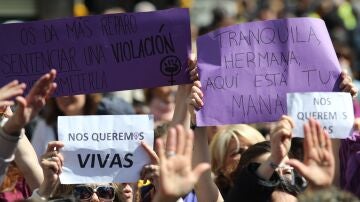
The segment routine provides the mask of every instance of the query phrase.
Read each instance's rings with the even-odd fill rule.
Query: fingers
[[[7,84],[1,88],[0,89],[0,100],[3,100],[10,99],[15,96],[23,94],[24,91],[26,87],[26,84],[24,83],[20,83],[16,80],[13,81]]]
[[[27,102],[25,98],[21,96],[17,96],[15,99],[18,104],[19,104],[19,107],[25,108],[27,106]]]
[[[326,143],[325,147],[327,151],[331,154],[333,154],[333,151],[332,144],[331,140],[327,131],[325,131],[324,134],[325,140],[324,140]]]
[[[175,129],[176,129],[177,140],[176,153],[178,155],[182,155],[184,153],[185,147],[186,142],[185,141],[186,137],[185,136],[184,128],[179,125],[176,125]]]
[[[343,72],[342,72],[340,76],[342,80],[340,83],[339,88],[344,92],[348,92],[354,97],[356,97],[358,93],[358,89],[355,86],[352,81],[352,79],[347,73]]]
[[[285,162],[285,163],[293,167],[303,176],[307,179],[309,179],[309,174],[310,174],[308,170],[308,167],[304,164],[298,160],[296,159],[290,159]]]
[[[50,88],[48,92],[46,94],[45,99],[47,99],[51,97],[55,91],[57,87],[57,84],[56,83],[52,83]]]
[[[0,101],[0,107],[2,107],[11,106],[15,104],[14,101]]]
[[[303,127],[304,127],[304,157],[305,161],[309,160],[308,159],[310,147],[311,149],[313,146],[313,144],[311,134],[310,126],[309,122],[306,122]]]
[[[197,65],[197,61],[196,60],[192,60],[190,59],[188,63],[189,66],[188,69],[190,75],[190,79],[193,81],[195,81],[199,80],[198,69]]]
[[[158,151],[159,161],[160,159],[160,164],[161,166],[165,163],[162,162],[166,161],[165,151],[164,147],[163,140],[159,138],[159,139],[156,140],[156,147]]]
[[[50,92],[52,92],[54,87],[56,87],[56,85],[54,86],[53,82],[54,82],[56,75],[56,70],[52,69],[50,72],[44,75],[37,80],[33,86],[29,93],[29,96],[33,96],[37,95],[45,97],[43,98],[47,97]]]
[[[153,165],[154,164],[158,164],[159,162],[159,158],[154,150],[148,146],[145,142],[142,141],[141,143],[142,147],[143,147],[150,158]]]
[[[291,129],[295,127],[295,123],[293,119],[289,116],[285,115],[282,115],[281,119],[279,120],[282,121],[287,121],[290,126]]]
[[[43,168],[44,172],[48,172],[50,169],[53,173],[54,174],[59,174],[61,173],[62,163],[61,163],[59,158],[57,157],[50,157],[52,158],[44,159],[41,162],[41,167]]]
[[[202,100],[204,96],[200,88],[201,88],[201,84],[200,81],[196,81],[192,87],[191,92],[189,99],[189,104],[195,107],[196,109],[200,109],[204,104],[203,100]]]
[[[187,157],[187,159],[191,159],[192,157],[193,148],[194,142],[194,136],[193,131],[189,130],[188,129],[186,136],[186,142],[184,152],[185,157]]]
[[[47,152],[58,151],[62,148],[64,147],[64,146],[63,142],[59,141],[51,141],[50,143],[49,141],[47,148]],[[54,149],[55,147],[55,151]]]
[[[276,136],[275,134],[279,134],[287,136],[291,136],[292,127],[293,129],[295,125],[293,121],[290,117],[286,116],[283,115],[282,117],[275,128],[272,133],[275,135],[272,136]]]
[[[166,142],[166,154],[167,156],[174,155],[176,151],[176,137],[177,139],[176,133],[176,129],[174,128],[169,128],[168,133],[167,139]]]
[[[310,135],[312,139],[313,147],[317,148],[321,147],[320,146],[318,138],[317,131],[316,121],[312,118],[310,118],[309,121],[310,127],[310,131],[311,131]]]

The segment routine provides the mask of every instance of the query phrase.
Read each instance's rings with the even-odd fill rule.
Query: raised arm
[[[13,116],[7,121],[3,127],[4,132],[10,135],[19,136],[22,128],[27,124],[35,117],[45,104],[45,99],[51,96],[57,86],[54,82],[56,75],[56,70],[51,70],[50,72],[44,75],[39,79],[35,83],[28,94],[25,98],[21,96],[17,96],[16,99],[19,105]]]
[[[18,108],[5,124],[0,129],[0,140],[1,144],[0,155],[1,162],[0,163],[0,180],[1,182],[8,163],[14,159],[14,154],[19,141],[23,145],[19,145],[19,149],[25,149],[25,150],[31,146],[27,139],[21,140],[23,136],[22,128],[31,121],[45,104],[45,99],[52,94],[56,87],[54,81],[56,74],[55,70],[53,70],[46,74],[39,79],[37,81],[31,89],[29,93],[25,98],[21,96],[17,96],[16,100],[19,104]],[[30,163],[34,166],[29,165],[32,169],[31,171],[27,170],[25,172],[31,188],[35,188],[39,181],[42,181],[42,177],[35,165],[29,161],[19,162],[19,166],[25,166],[26,170],[25,162]],[[8,84],[4,91],[4,88],[0,89],[0,93],[3,92],[2,98],[5,99],[10,98],[8,97],[22,94],[26,84],[18,84],[17,80],[12,83]],[[33,172],[34,178],[28,176],[30,176],[29,172]],[[16,156],[17,161],[23,157],[20,156]],[[23,155],[21,150],[16,155]],[[30,150],[28,157],[32,159]],[[10,105],[13,103],[5,102]]]
[[[64,159],[61,153],[60,152],[61,148],[64,146],[62,142],[58,141],[52,141],[54,142],[49,142],[48,145],[46,153],[41,157],[40,162],[43,171],[44,179],[39,188],[39,189],[34,190],[32,196],[29,198],[35,201],[47,201],[47,200],[56,189],[56,187],[59,182],[59,176],[62,170],[63,163]]]
[[[0,128],[0,145],[1,143],[0,150],[0,184],[2,181],[2,179],[6,171],[8,165],[14,158],[14,153],[18,143],[20,136],[19,135],[15,136],[11,136],[3,132],[2,128]],[[21,95],[26,87],[24,83],[19,84],[19,82],[15,80],[0,88],[0,113],[2,117],[9,117],[10,112],[12,116],[12,112],[9,107],[15,103],[11,99],[15,96]]]
[[[195,191],[197,198],[198,202],[219,202],[224,201],[222,197],[218,188],[212,178],[211,174],[211,170],[206,170],[199,180],[195,186]],[[190,63],[191,69],[190,74],[191,78],[194,82],[191,88],[191,92],[187,98],[188,108],[189,112],[191,116],[191,125],[196,126],[196,119],[195,110],[199,110],[204,104],[203,99],[203,94],[201,90],[201,82],[199,81],[198,72],[196,61]],[[208,142],[208,137],[204,127],[198,127],[194,127],[195,138],[194,144],[193,161],[193,165],[195,166],[202,163],[206,163],[210,164],[210,156]]]
[[[186,128],[190,128],[190,116],[188,108],[187,99],[192,91],[192,84],[185,84],[177,86],[179,87],[176,93],[175,102],[175,107],[174,114],[172,120],[170,124],[171,126],[175,126],[176,124],[180,124],[184,126]],[[188,68],[187,71],[189,72],[190,78],[193,82],[194,81],[198,79],[196,71],[196,67],[195,62],[194,60],[189,60],[188,64]]]

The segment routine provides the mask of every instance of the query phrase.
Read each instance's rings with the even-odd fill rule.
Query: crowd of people
[[[197,127],[195,111],[200,109],[206,104],[203,99],[202,85],[199,79],[197,61],[189,57],[187,73],[192,83],[176,86],[169,86],[118,92],[75,95],[52,97],[56,88],[56,70],[52,70],[39,78],[29,90],[25,84],[15,80],[0,88],[0,183],[0,201],[110,201],[133,202],[174,202],[269,201],[360,201],[360,146],[360,119],[356,118],[351,136],[343,140],[332,140],[318,121],[310,118],[304,126],[304,138],[293,138],[292,129],[296,126],[291,117],[284,115],[275,123],[242,124],[202,127]],[[155,149],[141,141],[141,145],[152,162],[144,166],[139,175],[140,182],[81,184],[60,184],[60,177],[65,159],[61,151],[65,144],[58,139],[57,117],[79,115],[127,115],[130,114],[153,114],[155,122]],[[289,1],[281,0],[257,1],[236,0],[237,12],[233,13],[220,6],[213,11],[213,23],[202,27],[192,26],[193,40],[199,35],[220,27],[247,21],[306,16],[320,17],[324,19],[329,30],[343,72],[339,76],[339,89],[352,95],[356,117],[360,116],[359,110],[357,81],[360,77],[357,58],[360,47],[357,34],[359,27],[356,4],[346,1]],[[122,7],[112,1],[102,4],[97,1],[84,1],[89,11],[94,14],[133,11],[149,11],[157,9],[155,5],[148,2],[132,7]]]

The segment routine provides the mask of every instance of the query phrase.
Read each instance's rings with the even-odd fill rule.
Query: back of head
[[[255,160],[262,155],[271,152],[271,146],[270,141],[261,141],[263,142],[259,142],[251,146],[243,153],[237,168],[236,171],[235,173],[234,171],[234,176],[236,176],[238,172],[240,172],[243,168],[247,167],[250,163],[255,162],[257,162]],[[260,163],[262,162],[258,162],[256,163]]]
[[[323,189],[309,192],[311,191],[306,192],[303,194],[299,195],[298,200],[300,202],[360,202],[360,201],[357,197],[350,193],[339,189],[335,187],[331,187]]]

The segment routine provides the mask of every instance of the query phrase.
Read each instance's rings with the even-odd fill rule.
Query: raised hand
[[[48,143],[48,145],[46,153],[41,157],[40,162],[44,175],[44,180],[39,189],[39,194],[44,197],[48,198],[56,187],[59,180],[59,176],[62,170],[63,163],[64,159],[62,155],[59,151],[64,145],[62,142],[58,141],[53,141]]]
[[[45,100],[52,95],[56,87],[56,83],[54,82],[56,75],[56,70],[51,70],[50,72],[44,75],[37,80],[26,97],[25,98],[21,96],[16,97],[16,101],[20,104],[14,114],[4,126],[3,129],[6,133],[11,134],[16,133],[21,130],[24,126],[30,122],[32,118],[36,116],[37,114],[45,104]]]
[[[166,146],[166,150],[164,147],[163,141],[159,138],[156,143],[159,152],[160,162],[160,187],[158,191],[155,196],[155,201],[170,201],[168,202],[175,201],[180,197],[190,192],[194,187],[202,173],[210,168],[210,165],[207,163],[202,163],[198,165],[192,170],[192,163],[191,165],[194,138],[191,130],[185,130],[182,126],[178,125],[174,128],[170,128],[168,134]]]
[[[283,115],[272,132],[270,136],[271,146],[271,157],[274,163],[278,165],[287,155],[289,151],[291,146],[292,130],[294,127],[294,123],[291,117]]]
[[[0,88],[0,107],[4,107],[13,105],[15,101],[9,100],[15,96],[22,95],[26,87],[26,84],[24,83],[20,83],[16,80],[13,81]]]
[[[353,96],[351,97],[356,97],[358,93],[358,89],[357,89],[352,81],[352,79],[346,72],[342,72],[340,76],[341,81],[340,84],[339,88],[344,92],[348,92]]]
[[[334,178],[335,168],[335,161],[334,159],[331,141],[326,131],[323,130],[319,122],[314,120],[315,119],[310,119],[309,122],[304,125],[304,161],[303,163],[295,159],[291,159],[285,162],[295,168],[298,171],[310,182],[310,187],[311,185],[313,188],[322,187],[330,186]]]
[[[291,117],[283,115],[270,135],[271,149],[271,154],[266,161],[261,164],[255,173],[262,179],[269,180],[275,171],[276,168],[280,166],[283,162],[285,158],[286,158],[291,146],[292,130],[294,127],[294,123]]]

